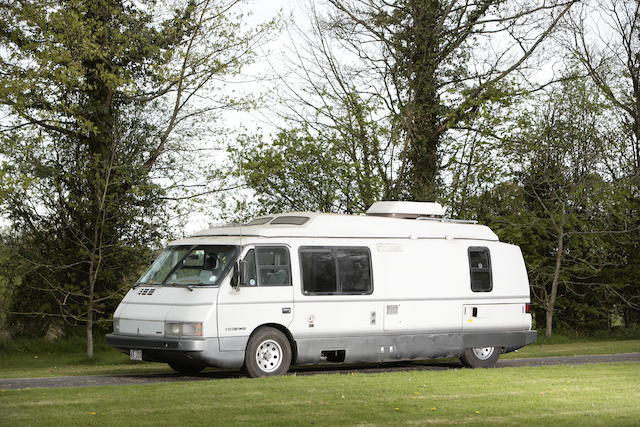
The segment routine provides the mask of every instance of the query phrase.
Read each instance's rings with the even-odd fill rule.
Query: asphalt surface
[[[35,388],[51,388],[89,386],[124,385],[187,381],[201,381],[243,377],[243,373],[236,371],[219,371],[206,371],[196,375],[188,376],[176,373],[144,374],[129,374],[82,376],[0,379],[0,388],[5,390]],[[288,375],[346,374],[353,373],[377,373],[399,371],[441,370],[462,368],[462,364],[449,362],[405,362],[387,363],[379,365],[333,365],[317,367],[308,367],[292,368]],[[568,365],[633,361],[640,362],[640,353],[577,356],[568,356],[514,359],[498,360],[497,368],[530,366]]]

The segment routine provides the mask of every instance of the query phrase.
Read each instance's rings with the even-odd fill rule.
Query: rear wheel
[[[472,348],[466,349],[460,358],[461,362],[467,367],[472,368],[489,368],[494,367],[500,355],[500,347],[486,347],[484,348]]]
[[[171,362],[170,361],[169,365],[173,370],[182,374],[189,375],[197,374],[203,370],[205,366],[197,365],[193,365]]]
[[[261,377],[281,375],[287,372],[290,366],[292,354],[290,343],[283,333],[276,329],[268,327],[264,327],[255,332],[251,337],[248,343],[245,354],[245,370],[250,377]]]

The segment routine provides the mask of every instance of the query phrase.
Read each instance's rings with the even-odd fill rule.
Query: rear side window
[[[300,248],[300,254],[303,288],[303,292],[311,294],[328,294],[337,293],[337,288],[336,263],[331,249]]]
[[[492,289],[492,275],[490,251],[485,247],[470,247],[468,251],[471,285],[471,290],[475,292],[490,292]]]
[[[301,247],[299,252],[301,265],[303,288],[303,293],[310,295],[324,294],[337,295],[372,294],[371,258],[369,249],[365,247]]]
[[[289,254],[287,249],[283,247],[258,247],[249,251],[244,259],[245,263],[245,277],[246,285],[251,286],[288,286],[291,284],[290,275],[290,267]]]

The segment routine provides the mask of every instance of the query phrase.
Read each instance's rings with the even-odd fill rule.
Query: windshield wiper
[[[137,288],[139,286],[157,286],[161,285],[161,283],[157,281],[150,281],[148,282],[139,282],[135,284],[134,283],[133,289]]]
[[[182,283],[178,282],[165,283],[165,286],[184,287],[192,291],[194,286],[200,285],[204,284],[200,281],[195,281],[191,282],[186,282]]]

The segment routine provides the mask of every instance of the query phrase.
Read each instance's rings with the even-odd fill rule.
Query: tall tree
[[[213,81],[234,75],[251,56],[251,47],[267,28],[240,29],[241,20],[230,11],[239,1],[189,0],[172,4],[110,0],[15,0],[0,4],[0,101],[7,115],[0,131],[1,184],[0,205],[12,224],[22,262],[29,267],[29,279],[22,292],[49,296],[42,310],[21,310],[25,314],[50,315],[86,325],[87,357],[93,357],[93,328],[96,317],[105,317],[104,306],[144,262],[144,248],[162,235],[168,197],[174,196],[171,175],[182,166],[179,155],[186,147],[174,134],[197,117],[233,102],[224,96],[210,97],[205,105],[193,102],[197,96],[208,95]]]
[[[571,0],[554,2],[515,2],[489,1],[474,3],[454,1],[402,0],[393,2],[374,0],[328,0],[328,12],[324,13],[311,7],[313,35],[296,34],[296,41],[303,40],[293,51],[294,64],[287,78],[283,116],[293,128],[304,129],[310,138],[326,141],[325,130],[330,129],[345,140],[369,139],[367,153],[360,144],[353,144],[360,155],[373,157],[371,172],[383,183],[379,196],[396,199],[433,200],[442,195],[440,176],[443,160],[443,145],[452,130],[473,131],[473,122],[483,106],[513,94],[510,81],[516,73],[526,78],[528,65],[535,63],[535,54],[575,2]],[[361,126],[351,126],[363,105],[368,106],[364,133]],[[290,82],[292,76],[298,78],[300,86]]]

